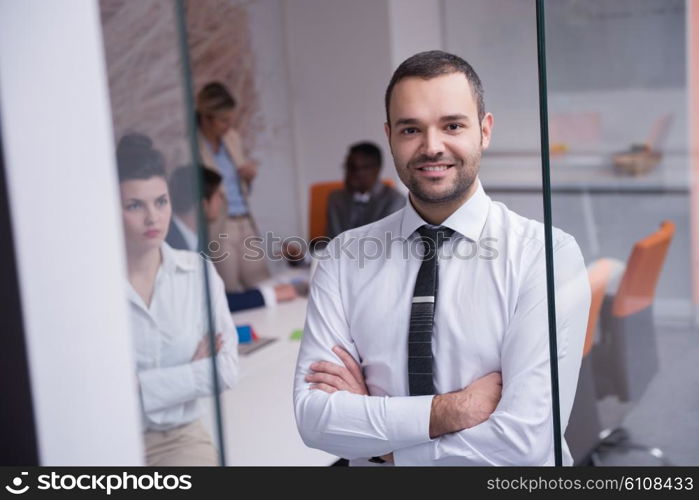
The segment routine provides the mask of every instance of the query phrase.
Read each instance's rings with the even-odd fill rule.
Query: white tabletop
[[[259,337],[273,337],[279,339],[247,355],[240,356],[240,375],[238,385],[221,396],[226,457],[227,465],[330,465],[339,458],[324,452],[306,447],[299,436],[294,418],[292,394],[294,370],[300,342],[289,338],[294,330],[303,330],[307,299],[296,299],[290,302],[267,308],[260,308],[233,314],[235,325],[251,325]]]

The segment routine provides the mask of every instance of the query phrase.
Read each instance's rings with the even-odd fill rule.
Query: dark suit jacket
[[[166,237],[166,241],[172,248],[182,250],[196,250],[188,248],[186,240],[180,230],[172,220]]]
[[[353,193],[345,188],[331,192],[328,200],[327,213],[328,226],[327,231],[327,237],[333,238],[346,230],[365,225],[381,219],[401,209],[406,203],[406,198],[393,188],[380,183],[372,191],[371,198],[359,217],[355,217],[353,222],[353,211],[357,210],[357,204],[353,199]]]

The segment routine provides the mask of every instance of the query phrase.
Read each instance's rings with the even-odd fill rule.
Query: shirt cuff
[[[410,446],[417,443],[424,443],[430,441],[429,430],[430,416],[433,396],[392,397],[387,398],[386,407],[386,428],[389,435],[389,440],[398,444],[402,443],[406,446]]]
[[[262,296],[266,307],[275,306],[277,305],[276,294],[274,287],[270,286],[259,286],[259,290]]]

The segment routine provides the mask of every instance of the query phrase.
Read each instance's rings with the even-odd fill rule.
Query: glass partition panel
[[[536,3],[510,0],[464,2],[448,0],[444,3],[445,49],[462,57],[471,63],[480,76],[485,94],[485,108],[494,118],[490,143],[484,151],[480,165],[479,180],[492,202],[480,239],[492,238],[497,252],[490,266],[490,280],[499,287],[500,293],[483,291],[483,305],[475,316],[484,317],[494,314],[493,307],[504,307],[502,323],[485,326],[479,331],[480,338],[496,338],[498,355],[494,363],[480,369],[498,371],[502,376],[502,392],[496,411],[480,426],[463,431],[464,442],[496,425],[505,430],[502,435],[492,434],[479,443],[479,459],[460,458],[463,465],[551,465],[555,464],[553,388],[551,377],[544,222],[537,47]],[[525,444],[517,443],[516,435],[524,437]],[[564,449],[563,462],[571,461]],[[503,453],[494,453],[494,447],[501,447]],[[461,305],[457,302],[451,305],[457,310]],[[471,345],[465,352],[479,348]]]
[[[588,1],[563,0],[545,3],[551,191],[554,233],[580,248],[581,256],[572,251],[555,251],[557,313],[573,317],[587,315],[587,327],[582,338],[559,319],[559,360],[583,349],[580,370],[560,362],[560,383],[579,377],[565,436],[576,465],[697,465],[699,452],[695,441],[697,408],[687,390],[698,375],[696,367],[698,336],[693,320],[694,302],[691,295],[697,284],[691,236],[697,219],[690,210],[693,193],[688,139],[689,109],[688,73],[692,62],[689,57],[688,4],[684,0]],[[580,292],[575,262],[583,258],[590,289],[590,308]],[[561,391],[561,404],[565,419],[571,393]]]
[[[181,50],[184,42],[178,15],[179,3],[166,0],[143,2],[102,0],[100,7],[113,120],[128,274],[125,278],[125,292],[129,305],[137,379],[142,411],[145,463],[152,466],[187,465],[218,465],[224,462],[215,394],[232,386],[237,375],[237,334],[230,315],[222,281],[205,253],[206,229],[202,224],[221,177],[204,169],[197,160],[191,140],[192,118],[186,61]]]

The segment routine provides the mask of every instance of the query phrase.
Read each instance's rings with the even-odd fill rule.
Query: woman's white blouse
[[[224,390],[233,386],[237,378],[238,361],[237,352],[237,334],[229,311],[222,280],[209,261],[204,261],[197,253],[173,249],[164,242],[162,246],[162,263],[156,277],[153,296],[149,308],[131,286],[127,283],[132,332],[145,429],[166,430],[194,421],[201,416],[198,398],[213,394],[213,372],[211,357],[192,361],[198,342],[208,334],[207,296],[204,292],[204,262],[208,268],[211,311],[215,333],[222,333],[223,345],[216,357],[219,389]]]

